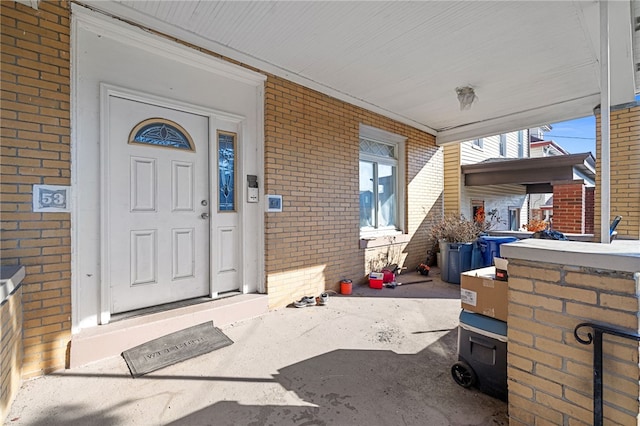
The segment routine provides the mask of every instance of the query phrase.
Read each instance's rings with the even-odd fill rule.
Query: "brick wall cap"
[[[520,259],[528,261],[585,267],[624,272],[640,273],[640,240],[615,240],[608,244],[587,242],[532,239],[525,239],[512,243],[502,244],[500,248],[502,256],[508,259]]]
[[[573,180],[566,180],[554,181],[550,182],[552,186],[566,185],[577,184],[583,184],[584,186],[585,182],[584,179],[575,179]]]
[[[18,265],[4,265],[0,267],[0,306],[5,303],[11,295],[17,291],[25,277],[25,267]]]

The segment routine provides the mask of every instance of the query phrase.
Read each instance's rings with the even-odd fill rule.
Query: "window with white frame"
[[[518,231],[520,228],[520,215],[521,209],[518,207],[509,207],[508,209],[509,215],[508,222],[509,230],[514,231]]]
[[[372,235],[394,233],[402,230],[402,207],[404,203],[404,183],[402,179],[400,158],[404,155],[404,138],[400,136],[367,126],[361,125],[360,129],[359,180],[360,228],[361,235]]]
[[[524,156],[524,133],[521,129],[519,132],[518,130],[518,158],[523,158]]]
[[[483,149],[483,139],[481,138],[479,138],[472,141],[472,146],[478,149]]]
[[[507,154],[507,138],[506,134],[502,134],[500,135],[499,154],[500,156],[505,157]]]

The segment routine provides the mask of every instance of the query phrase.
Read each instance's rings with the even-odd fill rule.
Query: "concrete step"
[[[256,294],[243,294],[234,296],[136,317],[130,318],[84,330],[72,336],[70,347],[69,369],[121,354],[123,351],[167,334],[209,321],[213,321],[214,326],[219,327],[240,321],[256,317],[268,311],[268,295]]]

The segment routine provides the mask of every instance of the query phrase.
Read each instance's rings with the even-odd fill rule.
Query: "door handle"
[[[209,213],[205,213],[207,212],[203,213],[199,216],[203,219],[208,219],[209,217]]]

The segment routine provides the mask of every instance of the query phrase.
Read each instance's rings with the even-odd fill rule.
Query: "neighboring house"
[[[534,143],[538,141],[543,141],[545,132],[549,132],[553,129],[551,125],[543,125],[536,127],[528,129],[528,140],[529,144]]]
[[[595,162],[593,161],[588,163],[588,167],[584,170],[580,170],[576,167],[573,171],[573,180],[583,180],[585,188],[585,233],[593,233],[594,204],[595,174]],[[553,220],[553,193],[548,193],[544,194],[530,194],[530,220],[542,220],[548,223],[552,224]],[[566,155],[571,155],[565,149],[553,141],[533,138],[530,144],[530,155],[532,158],[547,157],[552,157]]]
[[[547,140],[532,140],[530,143],[530,157],[546,157],[562,155],[567,155],[570,153],[553,141]]]
[[[517,183],[511,183],[484,185],[471,185],[465,181],[465,176],[460,171],[462,166],[483,163],[506,161],[510,159],[520,159],[529,157],[528,134],[527,130],[520,130],[514,132],[466,141],[459,144],[445,146],[445,173],[447,177],[445,184],[445,212],[459,212],[468,218],[475,218],[477,210],[481,209],[486,213],[494,211],[493,222],[493,230],[520,230],[521,226],[527,223],[528,217],[527,207],[528,195],[525,186]],[[486,220],[493,219],[487,215]]]
[[[593,233],[593,192],[595,173],[595,160],[590,153],[570,154],[553,142],[542,140],[547,126],[543,127],[497,135],[445,146],[445,212],[461,212],[466,218],[476,217],[476,211],[480,209],[486,213],[493,212],[493,216],[485,219],[493,219],[493,230],[522,231],[530,220],[552,220],[553,203],[560,204],[561,219],[555,223],[554,229],[569,233]],[[576,204],[573,199],[575,190],[580,194],[581,203]],[[555,192],[557,196],[554,201],[552,196]]]

